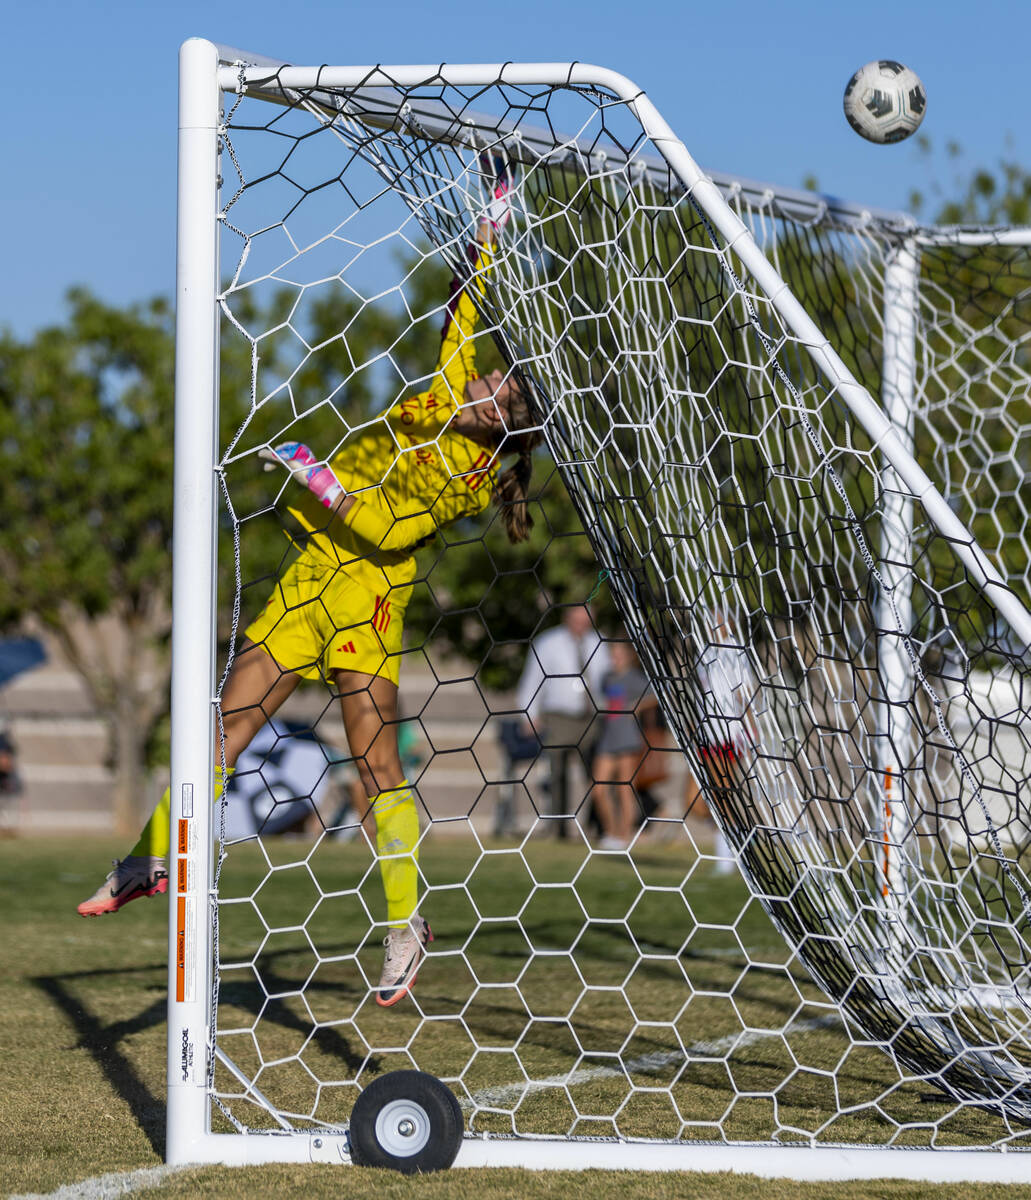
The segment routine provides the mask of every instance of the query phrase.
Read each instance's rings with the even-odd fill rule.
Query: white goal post
[[[839,206],[827,238],[872,237],[841,251],[823,276],[804,256],[818,255],[828,200],[705,175],[644,93],[623,75],[584,63],[296,67],[193,38],[180,52],[172,693],[167,1162],[351,1162],[346,1120],[287,1106],[264,1082],[280,1064],[304,1066],[317,1097],[362,1091],[373,1054],[419,1067],[426,1031],[461,1029],[472,1051],[513,1064],[505,1102],[441,1069],[473,1118],[455,1165],[727,1170],[814,1179],[1031,1180],[1029,1006],[1023,954],[1031,912],[1022,843],[1026,800],[981,732],[1025,738],[1028,700],[1020,688],[1031,631],[1028,591],[985,542],[983,505],[957,503],[941,472],[915,445],[939,390],[1001,389],[995,365],[1027,378],[1027,343],[995,309],[971,335],[923,333],[940,279],[921,258],[954,246],[1025,249],[1026,231],[925,230],[901,217]],[[622,917],[598,919],[632,956],[616,983],[582,964],[583,935],[564,950],[534,943],[514,980],[472,978],[473,997],[493,988],[524,1007],[524,1030],[496,1044],[476,1033],[469,996],[374,1035],[361,1006],[320,1017],[305,990],[325,962],[354,958],[320,950],[303,920],[280,927],[253,900],[281,866],[273,858],[247,901],[261,919],[249,970],[270,938],[292,931],[314,951],[314,966],[296,989],[261,983],[264,1004],[251,1026],[219,1031],[220,979],[234,966],[219,955],[219,868],[226,855],[214,785],[221,688],[218,612],[232,608],[231,641],[241,630],[241,525],[232,472],[253,462],[268,433],[243,433],[287,396],[277,430],[303,415],[295,376],[318,347],[302,337],[275,390],[259,382],[270,331],[251,329],[236,306],[267,231],[284,235],[280,261],[252,278],[300,290],[344,284],[362,252],[390,239],[423,262],[461,263],[483,151],[507,154],[527,191],[485,284],[481,317],[509,365],[532,383],[545,440],[612,586],[618,609],[679,748],[696,769],[711,742],[730,742],[734,723],[753,722],[756,751],[738,776],[709,779],[710,804],[750,888],[734,922],[695,919],[682,947],[655,950],[634,923],[634,913],[691,889],[628,855],[637,890]],[[892,1076],[875,1100],[838,1103],[816,1130],[788,1116],[785,1083],[738,1083],[731,1055],[767,1036],[784,1062],[784,1080],[809,1078],[837,1097],[837,1067],[874,1047]],[[868,279],[880,392],[864,377],[865,348],[841,350],[808,309],[837,272]],[[605,857],[589,847],[572,880],[542,883],[531,871],[530,835],[514,849],[486,849],[470,816],[477,861],[452,885],[469,896],[478,866],[514,862],[531,877],[526,901],[505,920],[520,927],[535,895],[567,897],[592,919],[588,874]],[[299,237],[285,214],[363,169],[402,214],[393,228],[372,225],[380,192],[352,187],[354,223]],[[220,348],[227,324],[251,347],[251,396],[236,435],[220,427]],[[729,636],[758,683],[743,715],[697,681]],[[725,932],[746,966],[730,984],[689,975],[696,929]],[[614,288],[604,305],[576,307],[553,263],[592,252]],[[774,1029],[746,1016],[745,973],[767,969],[796,1005]],[[625,1043],[594,1053],[575,1029],[578,1004],[628,1008]],[[715,1117],[684,1112],[685,1070],[696,1061],[720,1071],[730,1098]],[[683,982],[683,1010],[646,1017],[629,1000],[642,967]],[[562,959],[578,989],[564,1010],[530,1011],[530,970]],[[345,1028],[367,1057],[335,1079],[304,1057],[322,1032]],[[257,1027],[273,1003],[295,1003],[306,1033],[302,1049],[268,1052]],[[284,186],[281,219],[238,228],[235,207],[258,177]],[[574,1029],[565,1075],[534,1066],[529,1028]],[[287,145],[298,166],[248,174],[241,147],[266,135]],[[744,943],[751,910],[785,935],[787,956],[772,965]],[[778,1136],[735,1132],[733,1108],[760,1092]],[[699,997],[742,1025],[723,1048],[686,1010]],[[550,1088],[573,1117],[524,1132],[523,1107]],[[626,1090],[588,1110],[572,1093],[588,1066]],[[326,176],[304,175],[306,140],[323,134],[341,148]],[[235,542],[235,595],[218,597],[220,521]],[[1016,709],[981,697],[975,681],[990,670],[1015,681]],[[891,1102],[926,1084],[947,1097],[932,1119]],[[623,1115],[653,1103],[674,1120],[675,1133],[652,1135]],[[883,1145],[848,1124],[862,1108],[890,1113]],[[339,259],[299,285],[291,269],[310,249]],[[576,100],[590,106],[598,128],[555,134]],[[799,1051],[796,1034],[819,1036],[831,1020],[841,1043]],[[383,385],[395,347],[354,370]],[[952,1137],[949,1122],[985,1115],[1000,1126]],[[347,433],[360,423],[334,395],[320,398]],[[365,284],[359,310],[408,294]],[[670,1037],[669,1052],[629,1053],[650,1033]],[[776,509],[794,496],[798,526],[777,526]],[[253,101],[272,113],[264,124],[233,115]],[[718,397],[733,375],[742,421]],[[644,189],[625,222],[619,208],[639,179]],[[338,894],[309,866],[319,903]],[[231,1045],[256,1047],[254,1069],[240,1063]],[[484,128],[476,112],[491,100],[501,115]],[[795,254],[777,223],[802,229]],[[675,311],[685,291],[699,298],[697,311]],[[946,465],[965,452],[941,435]],[[446,962],[468,969],[471,942]],[[1009,337],[1020,353],[984,349]],[[591,359],[591,339],[605,343],[605,361]],[[717,471],[708,439],[728,452]],[[237,1115],[241,1104],[261,1118],[253,1127]],[[622,238],[642,252],[629,266]],[[684,260],[686,284],[669,281]]]

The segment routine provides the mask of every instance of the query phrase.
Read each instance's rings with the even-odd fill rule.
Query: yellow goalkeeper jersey
[[[481,513],[488,504],[496,482],[497,454],[446,427],[463,402],[465,383],[476,377],[473,333],[479,317],[468,290],[473,286],[483,295],[483,275],[491,267],[491,249],[481,246],[472,279],[450,305],[438,361],[428,390],[399,401],[374,423],[350,436],[329,463],[340,483],[357,500],[343,519],[330,519],[327,510],[307,491],[289,511],[310,534],[299,561],[319,572],[338,567],[376,594],[411,583],[416,571],[414,553],[419,544],[450,523]],[[407,602],[407,595],[394,595],[398,607]]]

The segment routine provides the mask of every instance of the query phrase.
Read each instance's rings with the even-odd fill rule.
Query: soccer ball
[[[893,60],[880,60],[865,64],[853,75],[844,92],[843,105],[846,118],[854,130],[867,140],[881,144],[901,141],[911,135],[921,124],[926,108],[926,95],[919,77],[910,69]]]

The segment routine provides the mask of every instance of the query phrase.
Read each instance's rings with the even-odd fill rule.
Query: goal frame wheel
[[[355,1165],[388,1168],[407,1175],[445,1170],[453,1164],[462,1141],[464,1121],[459,1102],[451,1089],[433,1075],[415,1070],[401,1070],[388,1073],[376,1079],[362,1091],[355,1103],[349,1123],[349,1135],[352,1161]]]

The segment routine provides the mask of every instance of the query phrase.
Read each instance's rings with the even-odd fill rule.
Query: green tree
[[[10,627],[31,613],[54,635],[109,728],[116,824],[125,833],[135,824],[146,768],[161,757],[168,708],[172,514],[173,336],[171,307],[161,299],[123,309],[105,304],[81,288],[69,292],[69,319],[24,341],[0,334],[0,626]],[[389,404],[403,377],[415,381],[431,368],[436,349],[436,321],[413,325],[402,307],[363,306],[342,289],[325,290],[302,314],[295,311],[293,294],[285,287],[257,307],[245,296],[237,299],[234,316],[243,328],[276,329],[289,316],[314,349],[300,365],[291,362],[292,331],[261,339],[255,391],[258,396],[274,391],[277,380],[291,375],[291,396],[312,400],[310,413],[273,400],[251,409],[253,349],[246,337],[225,337],[221,358],[221,443],[225,448],[246,419],[239,453],[271,440],[284,428],[328,452],[355,424]],[[466,609],[488,604],[488,629],[508,628],[529,635],[539,617],[537,576],[522,567],[542,554],[543,529],[576,521],[562,487],[551,482],[549,512],[530,550],[515,551],[492,524],[485,546],[506,586],[485,587],[479,550],[438,541],[423,557],[431,584],[415,607],[414,639],[438,636],[443,647],[475,658],[486,652],[480,638],[465,643],[459,633]],[[243,579],[254,584],[244,595],[244,617],[291,551],[281,532],[286,515],[269,507],[269,483],[252,456],[235,456],[225,469],[234,514],[242,521]],[[431,256],[406,283],[406,306],[415,313],[432,311],[447,296],[447,271]],[[233,592],[232,521],[223,511],[220,589],[223,639]],[[397,372],[388,379],[358,368],[389,349]],[[569,557],[538,572],[550,590],[569,565]],[[487,669],[491,684],[509,683],[516,654],[506,667]],[[481,367],[489,371],[501,358],[484,340]],[[471,600],[470,588],[489,595]],[[334,405],[317,404],[331,394]]]
[[[917,145],[929,172],[929,182],[922,188],[914,189],[910,195],[910,206],[915,214],[941,224],[1025,226],[1031,225],[1031,169],[1013,159],[1004,158],[992,167],[966,165],[964,150],[957,142],[946,143],[943,154],[938,151],[929,137],[921,135]],[[951,178],[942,178],[946,169],[951,173]]]
[[[8,626],[30,612],[52,633],[87,686],[97,710],[109,726],[115,777],[114,812],[123,832],[133,824],[149,735],[167,706],[171,509],[172,337],[169,305],[162,300],[124,310],[109,307],[81,289],[69,294],[70,316],[66,326],[44,329],[24,345],[5,335],[0,342],[0,620]]]
[[[79,290],[70,293],[68,322],[23,342],[0,335],[0,622],[9,625],[32,612],[55,634],[111,729],[118,824],[131,825],[155,727],[167,711],[172,462],[173,354],[170,307],[162,300],[118,310]],[[229,299],[240,328],[275,331],[254,343],[238,335],[225,338],[222,356],[221,443],[227,446],[247,416],[246,429],[226,472],[235,514],[244,522],[244,578],[263,588],[289,552],[281,532],[284,515],[269,507],[269,485],[247,453],[285,429],[328,453],[356,423],[389,404],[410,380],[414,389],[433,365],[438,322],[411,318],[439,309],[447,290],[448,272],[435,255],[415,255],[401,264],[404,303],[364,305],[343,288],[323,289],[299,307],[297,293],[285,287],[256,303],[244,292]],[[509,546],[497,516],[449,529],[421,553],[419,580],[409,615],[411,641],[432,653],[464,656],[487,687],[510,686],[523,659],[525,641],[548,617],[549,606],[585,598],[593,591],[599,569],[577,513],[546,453],[538,454],[534,537],[522,546]],[[604,317],[607,278],[588,255],[568,274],[571,230],[555,222],[544,265],[556,285],[590,300],[572,335],[585,347],[579,378],[587,418],[605,434],[613,473],[637,455],[632,414],[649,401],[652,369],[677,372],[688,349],[694,392],[704,391],[721,358],[705,336],[686,348],[673,339],[629,371]],[[865,327],[863,301],[850,287],[852,262],[835,244],[809,246],[801,244],[785,269],[800,292],[826,306],[818,315],[827,326],[843,329],[842,351],[861,378],[873,378],[877,365],[851,331]],[[1031,175],[1013,162],[994,170],[976,170],[950,184],[951,200],[941,196],[936,218],[959,222],[1031,220]],[[668,269],[681,238],[702,238],[704,232],[658,211],[641,215],[635,246]],[[719,290],[683,272],[642,306],[665,328],[676,310],[712,302]],[[935,281],[983,308],[990,290],[970,283],[999,265],[983,254],[943,266]],[[750,422],[748,388],[723,382],[716,422],[731,428]],[[739,497],[740,544],[762,547],[763,539],[751,494]],[[484,372],[502,361],[485,337],[479,355]],[[222,598],[231,598],[232,557],[223,553]],[[1013,270],[1015,297],[1027,284],[1025,272]],[[602,220],[584,198],[582,221]],[[287,380],[283,404],[274,399],[278,381]],[[531,340],[562,331],[526,330]],[[274,397],[252,411],[252,395]],[[243,607],[251,609],[258,593],[247,591]]]
[[[1031,258],[1026,247],[989,241],[981,245],[926,245],[921,252],[922,321],[929,344],[953,343],[950,354],[938,354],[922,385],[926,414],[916,430],[918,456],[934,479],[940,480],[956,510],[1026,602],[1028,594],[1028,549],[1022,496],[1031,466],[1031,400],[1026,383],[1031,367]],[[1015,160],[1003,159],[991,167],[968,167],[961,146],[947,144],[943,158],[926,138],[920,145],[932,178],[926,189],[911,196],[915,210],[940,224],[968,226],[1026,226],[1031,224],[1031,171]],[[939,541],[929,547],[932,561],[951,585],[957,623],[982,630],[996,619],[985,598],[959,579],[947,579],[948,570],[957,573],[951,551]]]

